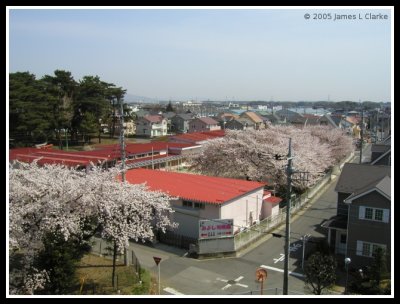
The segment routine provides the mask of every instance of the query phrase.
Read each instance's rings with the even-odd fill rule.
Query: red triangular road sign
[[[161,259],[160,257],[153,257],[154,260],[157,265],[160,263]]]

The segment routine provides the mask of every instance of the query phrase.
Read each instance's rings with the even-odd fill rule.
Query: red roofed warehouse
[[[242,228],[248,227],[259,220],[261,220],[264,189],[265,184],[257,182],[233,179],[163,171],[143,169],[133,169],[126,172],[126,179],[129,183],[136,184],[146,183],[149,188],[154,191],[158,190],[177,198],[171,201],[171,205],[175,211],[172,219],[180,224],[175,232],[181,235],[193,238],[201,238],[201,231],[199,231],[199,220],[226,219],[233,219],[233,231],[225,237],[231,237],[233,233]]]

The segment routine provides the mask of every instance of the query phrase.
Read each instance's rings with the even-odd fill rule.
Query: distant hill
[[[126,94],[124,98],[124,101],[128,103],[131,102],[139,102],[141,101],[147,103],[157,102],[158,101],[154,98],[153,98],[142,96],[130,94]]]

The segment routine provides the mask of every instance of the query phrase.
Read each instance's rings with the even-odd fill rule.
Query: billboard
[[[233,219],[217,219],[213,220],[199,220],[199,239],[211,239],[228,237],[232,237],[233,235]]]

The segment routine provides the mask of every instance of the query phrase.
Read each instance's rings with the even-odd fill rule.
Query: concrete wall
[[[257,221],[260,218],[262,209],[262,203],[263,188],[253,191],[234,200],[230,202],[224,203],[221,207],[221,212],[220,219],[234,219],[234,230],[238,230],[240,228],[237,226],[244,227],[249,227],[252,223],[250,223],[250,213],[252,216],[253,222]]]
[[[198,254],[207,254],[220,253],[224,253],[235,252],[234,239],[233,237],[227,237],[229,238],[211,239],[207,239],[199,240],[198,245]]]

